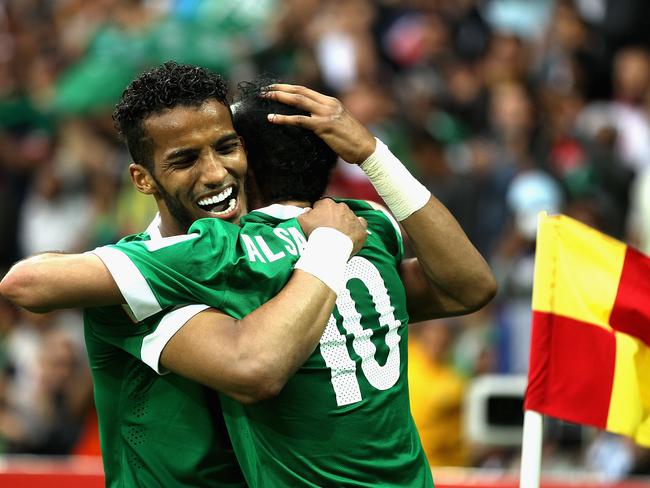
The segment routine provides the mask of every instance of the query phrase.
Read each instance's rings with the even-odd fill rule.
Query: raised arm
[[[433,318],[469,313],[481,308],[491,300],[496,292],[496,283],[489,267],[481,255],[471,243],[457,222],[445,207],[433,195],[424,206],[400,222],[409,238],[417,258],[405,259],[401,265],[400,274],[406,290],[410,317],[412,322],[427,320]]]
[[[488,265],[472,244],[448,210],[417,181],[381,141],[375,139],[369,131],[351,115],[337,99],[326,96],[304,87],[284,84],[273,84],[264,96],[309,111],[311,116],[269,114],[271,123],[294,125],[313,130],[345,161],[360,165],[387,205],[402,225],[414,249],[417,259],[403,261],[400,272],[406,291],[412,321],[466,313],[479,309],[496,294],[496,283]]]

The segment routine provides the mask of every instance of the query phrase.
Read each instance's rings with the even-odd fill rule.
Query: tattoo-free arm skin
[[[252,403],[277,395],[290,377],[310,356],[318,344],[336,300],[336,294],[318,279],[306,272],[296,270],[283,290],[274,298],[239,321],[214,309],[208,309],[194,316],[172,337],[162,351],[160,362],[164,368],[220,391],[243,403]]]
[[[32,312],[43,313],[62,308],[89,307],[124,303],[124,299],[110,273],[99,258],[92,254],[43,253],[17,262],[8,272],[0,283],[0,294],[13,303]]]
[[[274,298],[239,321],[214,309],[209,309],[194,316],[168,342],[161,355],[161,364],[165,368],[218,390],[244,403],[250,403],[274,396],[279,392],[289,378],[304,362],[317,346],[336,299],[335,293],[321,281],[308,273],[296,270],[283,290]],[[111,275],[101,260],[95,254],[74,254],[46,253],[17,262],[0,283],[0,293],[15,304],[31,311],[42,313],[61,308],[100,306],[123,303],[124,299]]]
[[[492,299],[497,291],[496,282],[488,265],[451,214],[435,197],[431,197],[425,206],[401,222],[417,258],[403,261],[400,272],[407,294],[407,302],[412,322],[447,316],[464,314],[480,309]]]

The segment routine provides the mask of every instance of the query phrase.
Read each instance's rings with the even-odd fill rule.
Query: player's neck
[[[160,222],[158,226],[160,233],[162,237],[169,237],[184,234],[187,232],[187,229],[183,229],[179,223],[174,219],[168,216],[164,215],[160,211],[161,217]]]

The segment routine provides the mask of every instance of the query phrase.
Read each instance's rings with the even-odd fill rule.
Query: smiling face
[[[247,210],[244,183],[247,165],[243,144],[233,128],[230,112],[226,106],[215,100],[208,100],[199,107],[179,106],[148,117],[144,122],[144,129],[152,146],[153,171],[149,172],[140,165],[131,165],[131,176],[140,191],[154,195],[161,215],[161,234],[166,235],[176,235],[185,232],[194,221],[203,218],[218,218],[236,223]]]

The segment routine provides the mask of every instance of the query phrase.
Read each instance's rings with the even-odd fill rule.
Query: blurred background
[[[492,267],[499,282],[499,296],[487,307],[472,315],[411,326],[410,377],[413,413],[434,472],[439,467],[470,467],[517,472],[520,448],[521,402],[528,362],[536,212],[562,212],[650,253],[650,1],[641,0],[0,0],[0,277],[17,259],[46,250],[84,251],[145,229],[155,212],[154,201],[135,192],[128,178],[129,157],[114,131],[110,113],[126,84],[144,69],[171,59],[214,69],[235,85],[264,72],[336,96],[393,151],[453,214]],[[77,310],[35,316],[0,301],[0,454],[99,455],[90,377],[84,351],[81,318]],[[544,470],[549,473],[590,473],[612,481],[650,472],[650,453],[622,438],[550,419],[545,425]],[[328,193],[351,198],[379,198],[358,168],[340,162]]]

